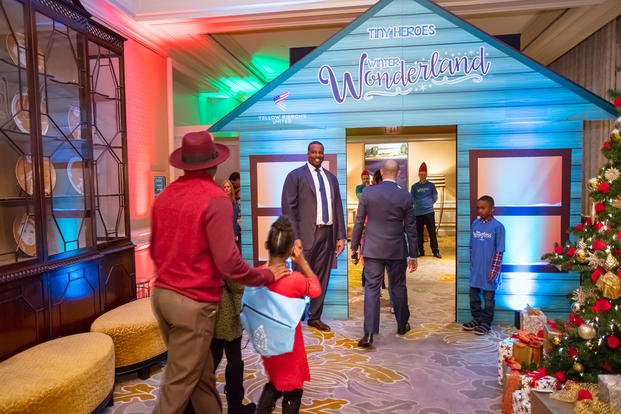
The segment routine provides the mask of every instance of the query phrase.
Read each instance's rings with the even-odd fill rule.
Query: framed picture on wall
[[[402,188],[408,190],[408,143],[376,143],[374,144],[365,144],[365,160],[364,164],[366,170],[370,171],[372,175],[381,168],[386,160],[393,159],[399,164],[400,169],[400,173],[396,180],[398,185]]]

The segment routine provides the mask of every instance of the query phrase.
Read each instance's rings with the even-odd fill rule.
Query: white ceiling
[[[198,92],[220,92],[227,86],[220,81],[224,77],[252,78],[262,83],[268,80],[261,76],[261,68],[253,64],[252,57],[259,54],[287,60],[289,47],[317,46],[376,3],[370,0],[174,0],[82,0],[82,4],[99,20],[126,36],[137,40],[161,54],[172,57],[175,79]],[[522,39],[522,51],[544,64],[549,64],[603,26],[621,14],[620,0],[436,0],[438,4],[492,35],[521,33]]]

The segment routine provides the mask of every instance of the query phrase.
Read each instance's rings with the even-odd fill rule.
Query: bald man
[[[385,269],[387,270],[389,281],[389,290],[393,305],[397,322],[397,333],[402,336],[410,330],[408,301],[406,283],[406,267],[411,271],[417,270],[417,239],[415,219],[411,195],[396,184],[396,179],[399,174],[399,164],[393,160],[387,160],[381,170],[383,182],[377,185],[368,187],[361,194],[351,242],[352,258],[356,262],[365,219],[368,219],[364,245],[361,251],[365,261],[364,335],[357,345],[364,348],[370,347],[373,342],[373,335],[379,333],[380,309],[380,291]],[[404,229],[407,236],[407,243],[404,235]]]

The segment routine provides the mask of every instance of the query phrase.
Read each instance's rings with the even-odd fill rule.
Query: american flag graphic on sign
[[[287,107],[286,108],[286,103],[284,102],[289,96],[289,92],[284,92],[284,93],[277,95],[273,98],[274,104],[283,111],[286,111]]]

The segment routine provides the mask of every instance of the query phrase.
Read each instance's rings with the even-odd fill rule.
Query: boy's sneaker
[[[470,321],[470,322],[462,324],[462,326],[463,330],[468,331],[472,331],[480,324],[476,321],[474,320]]]
[[[478,325],[478,326],[474,328],[474,333],[477,335],[485,335],[489,333],[490,332],[490,328],[485,325]]]

